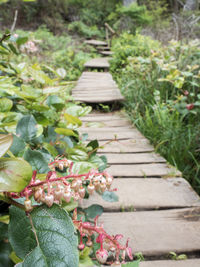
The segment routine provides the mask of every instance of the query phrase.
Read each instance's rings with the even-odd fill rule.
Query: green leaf
[[[87,145],[87,147],[92,147],[92,150],[94,150],[98,148],[99,146],[98,140],[94,140],[90,141]]]
[[[78,202],[73,200],[72,199],[69,203],[63,202],[62,207],[65,211],[69,212],[73,210],[78,207]]]
[[[90,106],[82,107],[80,105],[72,104],[68,107],[67,106],[66,112],[71,115],[78,117],[84,116],[91,112],[92,108]]]
[[[5,242],[0,242],[0,267],[13,267],[13,263],[9,257],[9,256],[12,251],[12,249],[9,243]]]
[[[29,183],[31,179],[32,175],[32,169],[28,162],[20,158],[1,158],[0,161],[0,192],[6,191],[7,192],[19,192],[23,190]]]
[[[88,207],[89,208],[84,209],[84,211],[86,214],[87,218],[92,219],[99,215],[100,216],[103,212],[103,207],[99,205],[95,204],[92,205]]]
[[[28,37],[18,37],[16,41],[17,45],[19,46],[24,44],[28,41]]]
[[[58,111],[62,110],[65,105],[64,102],[64,100],[56,95],[51,95],[50,97],[49,95],[46,101],[48,106],[52,106]]]
[[[13,140],[13,139],[12,135],[8,134],[0,134],[0,157],[1,157],[8,151],[12,144]]]
[[[32,250],[30,254],[29,253],[23,262],[16,265],[16,267],[34,267],[38,266],[43,267],[47,267],[49,266],[46,261],[46,259],[42,251],[38,245],[34,250]]]
[[[56,127],[55,132],[61,135],[67,136],[71,136],[78,137],[78,134],[74,132],[74,131],[70,129],[61,128],[57,128]]]
[[[102,196],[102,197],[105,201],[112,202],[116,202],[120,199],[119,198],[114,192],[106,191],[105,191]]]
[[[78,118],[69,114],[65,113],[64,116],[68,123],[71,124],[81,126],[82,124],[81,120]]]
[[[16,254],[19,258],[24,259],[27,254],[34,248],[35,248],[37,244],[36,241],[30,222],[29,218],[28,218],[23,210],[17,207],[13,206],[11,206],[9,210],[10,216],[10,222],[8,230],[9,236],[9,240]]]
[[[74,147],[76,148],[71,148],[67,149],[67,153],[69,158],[70,159],[74,161],[87,161],[88,159],[88,154],[83,147],[79,146]]]
[[[45,266],[49,267],[53,266],[66,267],[78,267],[78,248],[77,250],[78,241],[73,223],[68,213],[58,206],[54,204],[50,209],[44,205],[34,209],[31,213],[32,222],[37,236],[38,242],[38,247],[34,249],[34,251],[27,256],[24,261],[20,266],[26,267]],[[35,262],[35,259],[42,263]]]
[[[0,112],[6,112],[10,111],[13,105],[13,104],[12,100],[11,100],[7,98],[0,98]]]
[[[96,168],[96,165],[93,164],[89,162],[76,162],[73,164],[72,171],[74,173],[83,174],[88,172],[92,169]]]
[[[11,152],[16,156],[22,151],[24,150],[26,145],[24,141],[20,138],[15,135],[13,135],[13,143],[10,149]]]
[[[136,261],[130,262],[123,264],[122,263],[122,267],[139,267],[140,260],[138,260]]]
[[[37,123],[35,119],[32,115],[25,115],[27,116],[23,116],[19,121],[17,125],[16,132],[18,136],[22,138],[25,142],[30,142],[34,140],[36,138],[37,134]]]
[[[37,170],[37,172],[41,173],[45,173],[49,171],[48,164],[47,160],[46,160],[44,155],[39,151],[28,149],[27,149],[24,154],[24,159],[30,163],[32,167],[33,170]]]
[[[91,253],[91,248],[87,247],[85,247],[84,250],[79,253],[79,267],[90,267],[94,265],[90,257],[89,258],[90,251]]]
[[[55,157],[59,154],[58,153],[55,147],[52,145],[48,143],[45,142],[44,141],[43,146],[53,157]]]
[[[1,241],[8,238],[8,225],[4,223],[0,222],[0,241]]]
[[[9,257],[10,257],[11,260],[16,264],[20,262],[22,262],[22,260],[18,257],[17,256],[15,252],[13,251],[12,251]]]

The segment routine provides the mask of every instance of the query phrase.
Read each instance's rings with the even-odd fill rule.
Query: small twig
[[[15,11],[14,20],[12,26],[10,32],[11,30],[11,34],[14,30],[16,25],[18,14],[18,10]]]

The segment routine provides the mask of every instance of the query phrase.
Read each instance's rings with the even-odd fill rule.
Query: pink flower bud
[[[54,197],[56,200],[60,201],[63,196],[63,190],[60,188],[58,186],[54,192]]]
[[[85,247],[85,245],[83,243],[78,245],[79,250],[83,250]]]
[[[31,211],[33,209],[31,200],[29,199],[28,199],[24,201],[25,210],[27,211]]]
[[[102,264],[106,263],[108,256],[108,254],[107,250],[103,249],[100,249],[96,251],[96,257],[98,261]]]
[[[87,188],[88,190],[88,192],[90,195],[93,194],[93,193],[95,189],[94,185],[91,183],[90,183]]]
[[[106,184],[102,183],[104,184],[100,184],[100,188],[102,193],[106,190]]]
[[[39,188],[35,191],[34,196],[35,201],[40,202],[41,199],[43,194],[43,190],[41,187]]]
[[[93,241],[92,243],[91,238],[88,238],[87,242],[86,243],[87,246],[90,247],[93,245]]]
[[[67,191],[65,191],[63,195],[64,200],[68,203],[71,201],[71,192]]]
[[[81,186],[79,189],[79,194],[81,198],[84,198],[85,194],[85,188]]]
[[[54,196],[52,195],[46,195],[45,198],[45,202],[48,207],[51,207],[53,205],[54,201]]]

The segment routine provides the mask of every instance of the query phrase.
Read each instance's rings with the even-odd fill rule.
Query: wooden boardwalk
[[[105,202],[98,194],[94,194],[89,201],[83,201],[82,206],[86,207],[92,204],[98,204],[104,206],[104,212],[100,219],[107,231],[111,234],[123,234],[125,239],[130,238],[130,244],[134,253],[141,252],[147,261],[140,263],[140,267],[200,267],[200,198],[194,191],[186,180],[181,177],[181,173],[166,162],[164,158],[154,152],[154,148],[149,143],[147,139],[133,126],[122,112],[106,113],[101,113],[95,112],[83,118],[83,125],[80,129],[82,133],[88,133],[88,140],[98,139],[101,146],[102,146],[98,153],[101,155],[106,155],[108,160],[108,171],[115,177],[113,187],[119,188],[117,194],[119,197],[119,202]],[[98,92],[108,90],[110,99],[116,100],[116,90],[120,96],[117,86],[109,73],[103,73],[83,72],[72,94],[76,100],[83,102],[90,102],[99,103],[107,97]],[[190,259],[181,261],[171,261],[168,256],[171,251],[180,254],[185,253]],[[104,144],[112,140],[109,144],[104,146]]]
[[[77,83],[76,87],[72,90],[72,95],[76,101],[90,103],[102,103],[119,101],[123,101],[124,99],[119,90],[110,73],[102,72],[90,72],[84,71],[86,72],[83,72]],[[101,60],[100,62],[94,63],[100,67],[98,68],[105,68],[106,64]],[[94,66],[94,64],[90,62],[85,66]],[[108,67],[109,65],[106,59]]]

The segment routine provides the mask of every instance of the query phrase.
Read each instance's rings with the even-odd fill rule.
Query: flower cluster
[[[122,235],[118,235],[112,236],[107,234],[103,227],[103,225],[98,225],[98,216],[95,218],[94,223],[88,222],[83,222],[81,218],[81,220],[77,220],[77,211],[75,208],[73,215],[73,222],[77,230],[79,231],[80,237],[79,249],[82,250],[86,247],[85,246],[91,247],[93,244],[92,238],[93,239],[96,234],[97,235],[96,242],[101,244],[100,245],[100,250],[99,248],[96,252],[96,259],[102,264],[106,263],[109,257],[113,259],[114,258],[115,259],[108,263],[110,264],[114,267],[118,266],[119,267],[121,266],[121,263],[125,263],[126,254],[131,260],[133,259],[132,252],[131,248],[127,245],[129,240],[127,240],[126,245],[122,245],[119,241],[124,237]],[[83,238],[84,238],[88,241],[83,242]],[[121,260],[123,262],[120,262],[120,258]]]
[[[24,52],[26,51],[28,53],[34,53],[38,52],[38,48],[35,43],[36,42],[30,41],[27,42],[27,43],[21,46],[21,51]]]
[[[48,172],[45,180],[43,181],[36,179],[37,174],[38,173],[34,172],[30,184],[21,192],[18,194],[12,192],[10,196],[13,198],[26,197],[26,199],[24,203],[26,211],[31,211],[33,207],[30,197],[34,196],[35,201],[39,203],[45,203],[49,208],[54,204],[52,203],[61,204],[63,200],[68,203],[72,200],[77,201],[83,199],[87,191],[91,195],[95,190],[102,193],[106,190],[110,190],[111,185],[114,178],[105,171],[101,173],[93,169],[89,172],[84,174],[75,174],[72,172],[73,162],[65,158],[57,158],[49,164],[49,168],[52,170]],[[61,177],[56,171],[57,170],[63,171],[65,167],[69,175]]]

